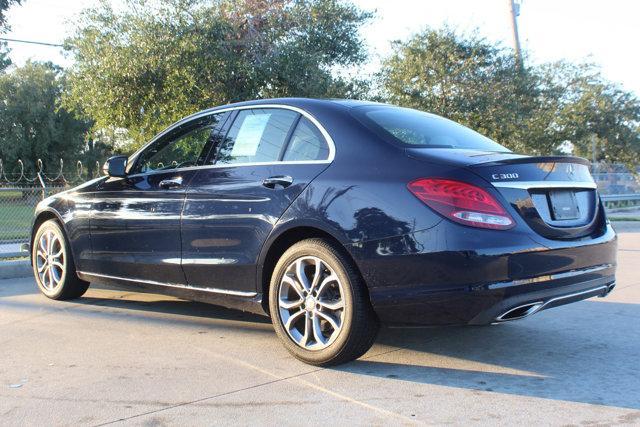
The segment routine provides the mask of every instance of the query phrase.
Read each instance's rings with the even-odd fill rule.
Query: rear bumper
[[[486,324],[518,318],[546,309],[587,298],[607,295],[615,281],[617,240],[613,231],[609,225],[597,235],[571,242],[540,239],[532,240],[528,234],[473,229],[443,221],[434,228],[402,236],[354,245],[350,249],[368,285],[372,304],[381,321],[387,323],[433,325],[458,324]],[[503,317],[509,310],[528,305],[533,306],[529,314],[522,310]]]
[[[544,290],[532,290],[509,297],[480,312],[467,323],[478,325],[516,320],[528,317],[540,311],[594,297],[604,297],[615,287],[615,276],[605,276],[596,279],[586,280],[575,283],[565,284],[556,282],[554,287]],[[578,281],[586,277],[577,276]]]

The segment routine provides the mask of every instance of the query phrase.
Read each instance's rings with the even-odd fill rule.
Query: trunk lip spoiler
[[[521,157],[518,157],[495,160],[491,160],[487,162],[479,163],[470,166],[475,167],[482,167],[503,165],[524,164],[531,163],[529,164],[548,163],[569,163],[580,164],[585,166],[589,166],[592,164],[586,159],[581,157],[569,156],[525,156]]]
[[[491,183],[494,187],[503,188],[529,189],[538,188],[576,188],[597,189],[597,184],[592,181],[492,181]]]

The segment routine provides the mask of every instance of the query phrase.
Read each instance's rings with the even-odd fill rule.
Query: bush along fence
[[[38,202],[51,195],[60,192],[98,176],[101,165],[97,162],[91,174],[82,162],[78,161],[71,167],[66,166],[62,158],[56,168],[50,169],[54,172],[47,172],[42,162],[38,160],[35,172],[27,172],[22,161],[18,160],[14,165],[7,165],[0,158],[0,259],[21,256],[21,244],[29,242],[34,209]]]

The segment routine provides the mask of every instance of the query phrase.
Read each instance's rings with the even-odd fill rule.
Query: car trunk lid
[[[600,205],[595,183],[590,175],[588,161],[575,157],[547,156],[503,159],[472,165],[471,169],[491,183],[511,205],[533,230],[544,237],[554,239],[577,239],[589,235],[602,226],[604,221],[600,211]]]
[[[605,222],[594,180],[590,174],[588,161],[582,158],[566,156],[544,156],[536,157],[519,155],[512,153],[481,152],[470,150],[440,150],[426,149],[409,149],[407,153],[411,157],[448,163],[469,169],[489,182],[499,192],[526,223],[537,233],[545,238],[556,239],[578,239],[590,235],[603,227]]]

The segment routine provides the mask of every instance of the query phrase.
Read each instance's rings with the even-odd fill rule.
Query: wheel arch
[[[59,213],[54,210],[49,208],[41,211],[36,214],[32,227],[30,239],[30,249],[29,253],[31,258],[35,235],[39,227],[45,222],[52,219],[56,221],[60,227],[64,235],[65,239],[68,239],[68,235],[65,226],[64,222],[60,216]]]
[[[262,306],[265,312],[269,315],[269,304],[268,297],[271,278],[276,264],[283,252],[296,243],[300,241],[312,238],[322,238],[331,242],[344,251],[344,253],[352,263],[359,275],[363,277],[355,260],[343,243],[334,235],[328,231],[313,225],[295,225],[286,228],[271,236],[268,242],[263,247],[258,265],[257,280],[258,290],[262,292]]]

